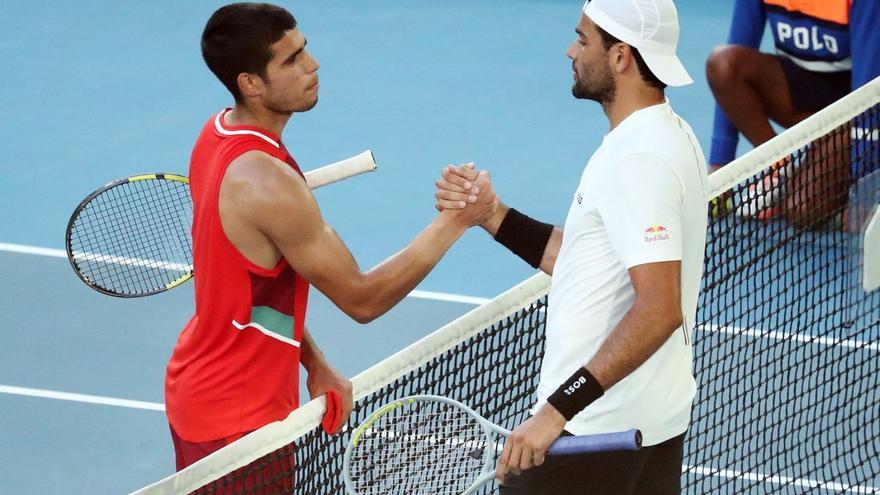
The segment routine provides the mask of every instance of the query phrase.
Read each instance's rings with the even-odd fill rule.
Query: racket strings
[[[130,272],[119,269],[141,262],[145,263],[156,259],[155,251],[141,242],[141,236],[135,235],[129,230],[118,229],[110,216],[116,211],[125,226],[137,225],[148,235],[158,233],[153,226],[153,219],[142,218],[141,212],[148,213],[154,211],[155,205],[141,202],[141,198],[134,196],[130,197],[126,203],[124,195],[126,192],[122,186],[108,191],[108,202],[105,209],[106,213],[101,219],[102,232],[105,236],[106,244],[100,247],[100,253],[122,253],[127,256],[105,256],[102,260],[110,270],[115,270],[115,274],[124,278]]]
[[[383,494],[460,494],[472,485],[484,468],[483,452],[487,447],[488,438],[483,428],[475,418],[463,410],[450,404],[434,401],[417,401],[408,406],[400,407],[382,416],[366,430],[352,454],[350,470],[352,480],[359,495]]]
[[[169,222],[174,220],[170,209],[166,208],[165,200],[156,195],[156,185],[141,182],[136,184],[141,187],[135,191],[140,196],[133,196],[128,203],[123,203],[127,192],[118,187],[114,192],[116,201],[113,205],[125,204],[119,210],[125,226],[138,226],[139,232],[134,232],[128,229],[108,232],[110,240],[117,242],[104,252],[118,252],[128,254],[124,259],[113,259],[108,267],[115,270],[117,275],[134,284],[140,283],[140,289],[147,290],[152,288],[142,284],[147,281],[129,268],[133,266],[138,266],[150,271],[149,276],[161,279],[174,274],[166,274],[161,271],[164,263],[157,260],[167,260],[173,257],[172,253],[160,252],[155,242],[144,242],[144,239],[153,240],[163,238],[155,236],[167,235],[169,229],[159,229],[160,226],[174,225]],[[172,202],[167,206],[173,206]]]
[[[189,227],[192,219],[192,207],[187,184],[177,181],[160,179],[129,182],[109,189],[93,198],[80,212],[71,230],[69,241],[74,260],[80,273],[93,283],[118,294],[150,293],[159,290],[190,272],[192,253]]]
[[[414,432],[392,437],[396,442],[391,449],[382,449],[372,460],[376,465],[389,467],[385,472],[373,471],[370,481],[382,483],[372,485],[380,488],[377,493],[387,493],[387,489],[395,487],[399,489],[406,487],[405,493],[423,489],[430,493],[438,493],[439,488],[449,488],[459,484],[463,485],[452,490],[459,494],[469,483],[462,480],[452,461],[462,456],[456,451],[451,457],[443,451],[449,449],[438,439],[434,428],[422,424]],[[412,478],[412,472],[420,473],[418,478]],[[406,464],[399,465],[402,458]]]

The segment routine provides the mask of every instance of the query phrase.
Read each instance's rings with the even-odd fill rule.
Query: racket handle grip
[[[548,450],[549,455],[568,455],[620,450],[640,450],[642,441],[642,433],[636,429],[626,431],[611,433],[580,436],[571,436],[561,437],[551,444]]]

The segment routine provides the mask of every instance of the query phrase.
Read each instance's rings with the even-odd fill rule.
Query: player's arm
[[[562,228],[541,222],[525,215],[518,211],[509,207],[500,201],[496,213],[481,225],[492,237],[526,262],[551,276],[562,244],[563,232]]]
[[[493,214],[480,224],[493,238],[535,268],[539,268],[547,274],[552,275],[563,237],[563,229],[531,218],[511,208],[499,201],[499,206]],[[460,209],[476,198],[473,192],[475,187],[473,182],[477,176],[476,170],[467,165],[456,167],[450,165],[443,170],[441,179],[436,182],[436,207],[439,211]]]
[[[613,174],[609,175],[607,187],[617,193],[605,197],[598,207],[610,244],[621,264],[627,268],[634,294],[633,304],[593,356],[555,391],[547,401],[568,420],[648,360],[682,325],[681,263],[683,250],[683,229],[684,187],[675,170],[658,157],[649,153],[636,153],[623,158]],[[575,382],[581,382],[574,392],[570,391]]]
[[[605,340],[596,353],[585,366],[576,370],[548,399],[548,404],[542,407],[537,416],[552,423],[563,424],[603,395],[605,391],[633,372],[653,355],[673,334],[682,324],[680,277],[681,261],[669,261],[637,265],[628,270],[635,295],[633,305]]]
[[[670,261],[635,266],[628,270],[635,295],[633,305],[606,339],[596,354],[586,365],[587,369],[606,390],[627,376],[652,356],[673,334],[683,323],[681,308],[681,261]]]
[[[635,293],[635,303],[607,338],[596,354],[585,366],[578,369],[548,400],[534,415],[512,432],[500,457],[497,477],[503,480],[507,468],[515,473],[542,463],[546,449],[559,435],[568,420],[604,394],[604,390],[610,387],[631,373],[655,353],[682,323],[680,304],[680,260],[639,265],[628,269]]]
[[[254,230],[253,235],[265,237],[280,253],[296,271],[328,297],[342,310],[358,322],[366,323],[386,312],[410,292],[429,272],[454,242],[461,236],[468,226],[477,223],[494,210],[494,196],[489,185],[480,196],[477,208],[455,212],[443,212],[405,248],[367,272],[361,271],[353,256],[331,226],[324,221],[314,197],[302,178],[283,162],[260,152],[250,152],[242,155],[230,164],[221,187],[221,208]]]
[[[307,328],[304,328],[301,344],[301,363],[307,371],[308,375],[306,384],[311,398],[315,398],[326,394],[331,390],[335,390],[339,396],[341,403],[341,413],[336,421],[337,425],[346,423],[353,408],[353,391],[351,381],[335,370],[328,362],[323,353],[317,345]]]

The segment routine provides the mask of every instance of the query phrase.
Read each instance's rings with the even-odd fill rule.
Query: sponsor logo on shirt
[[[670,236],[668,228],[664,226],[660,225],[653,225],[645,229],[644,241],[647,243],[670,240]]]
[[[578,193],[576,196],[576,200],[578,204],[582,204],[583,197],[581,193]]]
[[[837,39],[828,34],[820,33],[818,26],[796,26],[783,22],[778,22],[776,26],[777,30],[777,36],[780,43],[793,42],[794,46],[801,50],[808,50],[819,51],[826,50],[832,54],[838,54],[839,50],[838,46]]]

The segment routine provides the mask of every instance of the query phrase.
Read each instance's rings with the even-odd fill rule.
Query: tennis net
[[[880,289],[880,268],[880,219],[876,213],[880,192],[880,78],[710,176],[712,204],[701,297],[693,339],[698,392],[689,429],[682,480],[685,493],[880,493]],[[387,401],[407,395],[429,393],[461,400],[495,423],[511,427],[524,420],[533,401],[544,345],[543,335],[549,278],[540,273],[354,378],[356,405],[346,432]],[[295,480],[297,494],[343,494],[342,457],[349,434],[326,436],[319,427],[325,401],[321,397],[292,413],[285,421],[271,424],[179,473],[142,490],[138,494],[249,494],[280,493]],[[487,486],[478,493],[496,493],[495,486]],[[289,459],[295,455],[295,474]]]

